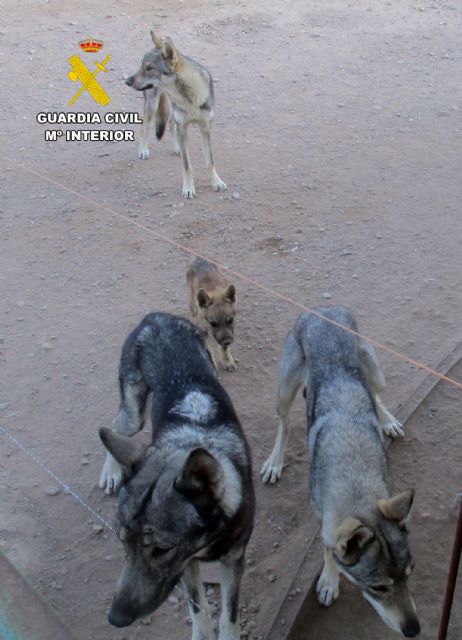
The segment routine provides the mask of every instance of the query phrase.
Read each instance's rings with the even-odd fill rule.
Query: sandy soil
[[[228,2],[86,1],[3,0],[0,28],[2,91],[0,310],[0,422],[95,509],[112,519],[116,500],[103,497],[96,485],[104,455],[96,430],[111,423],[117,403],[116,368],[123,339],[146,311],[158,309],[185,314],[187,307],[184,279],[188,258],[142,229],[110,214],[101,204],[223,263],[304,304],[343,303],[355,310],[363,332],[418,360],[431,363],[460,340],[461,294],[460,210],[461,44],[462,12],[455,2],[365,0],[361,1]],[[35,122],[38,111],[64,110],[75,88],[67,77],[69,57],[77,52],[76,43],[89,36],[102,39],[112,58],[102,83],[112,98],[111,111],[142,111],[142,99],[122,83],[123,74],[133,72],[150,43],[149,30],[153,25],[173,38],[183,52],[206,64],[215,76],[217,101],[214,142],[217,170],[230,187],[226,194],[213,194],[207,185],[197,130],[191,136],[191,154],[197,177],[198,197],[191,202],[182,201],[180,167],[168,139],[151,145],[151,160],[139,162],[135,143],[44,143],[44,126]],[[56,483],[0,434],[0,544],[82,639],[188,638],[188,610],[180,593],[157,612],[150,623],[119,632],[108,625],[105,616],[122,560],[120,543],[67,494],[47,495]],[[259,484],[258,470],[271,449],[275,430],[274,402],[281,343],[299,310],[236,279],[241,311],[236,330],[235,354],[240,360],[239,372],[222,375],[240,415],[253,450],[258,503],[256,529],[250,545],[242,598],[244,635],[259,639],[263,613],[282,596],[280,586],[292,569],[290,546],[314,517],[308,506],[304,428],[293,430],[284,482],[271,489]],[[442,528],[429,517],[426,497],[441,493],[437,517],[448,518],[461,483],[454,466],[450,474],[416,474],[415,547],[419,554]],[[419,425],[413,423],[408,439],[391,453],[406,464],[395,464],[396,486],[408,486],[408,468],[430,459],[441,463],[462,445],[460,430],[452,432],[450,444],[435,437],[430,449],[420,447]],[[424,618],[423,638],[434,638],[435,612],[428,604],[441,602],[445,566],[438,562],[420,570],[415,596]],[[385,399],[392,409],[406,398],[420,372],[385,353],[381,356],[389,382]],[[92,199],[93,204],[18,167],[17,161]],[[348,609],[339,605],[329,637],[343,638]],[[368,615],[361,602],[350,637],[358,635]],[[75,110],[98,110],[86,94],[75,104]],[[294,424],[304,425],[301,401],[293,415]],[[347,591],[343,601],[357,602],[357,596]],[[217,602],[216,586],[209,599]]]

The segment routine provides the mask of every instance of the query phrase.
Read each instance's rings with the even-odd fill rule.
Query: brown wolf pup
[[[207,348],[217,369],[217,365],[213,348],[214,340],[219,346],[219,353],[221,364],[226,371],[236,369],[236,363],[229,348],[233,341],[234,325],[234,317],[236,313],[236,304],[237,300],[235,286],[229,283],[225,277],[216,266],[199,257],[193,260],[187,270],[186,278],[190,293],[190,310],[192,321],[205,332]]]

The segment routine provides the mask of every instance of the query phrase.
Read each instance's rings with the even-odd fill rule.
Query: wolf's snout
[[[229,347],[232,343],[232,338],[228,337],[221,339],[221,345],[224,347]]]
[[[125,83],[129,86],[132,86],[134,82],[134,76],[131,76],[125,79]]]
[[[133,614],[123,610],[116,608],[113,606],[109,612],[108,619],[110,624],[119,628],[126,627],[132,624],[136,618]]]
[[[420,625],[417,619],[415,619],[406,623],[402,628],[402,632],[405,637],[407,637],[412,638],[417,636],[420,632]]]

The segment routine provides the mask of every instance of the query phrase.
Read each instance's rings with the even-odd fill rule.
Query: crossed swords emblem
[[[112,56],[108,55],[102,62],[96,62],[96,69],[92,74],[77,54],[68,59],[72,67],[68,74],[69,78],[74,82],[80,81],[83,84],[70,101],[68,106],[73,105],[83,92],[87,90],[96,102],[102,106],[106,106],[111,101],[108,95],[96,78],[97,74],[101,71],[107,73],[108,69],[104,68]]]

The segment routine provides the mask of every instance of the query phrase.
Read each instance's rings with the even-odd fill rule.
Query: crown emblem
[[[92,52],[97,52],[102,49],[104,45],[102,41],[95,40],[94,41],[90,35],[90,38],[87,40],[79,42],[79,45],[81,49],[85,52],[94,53]]]

